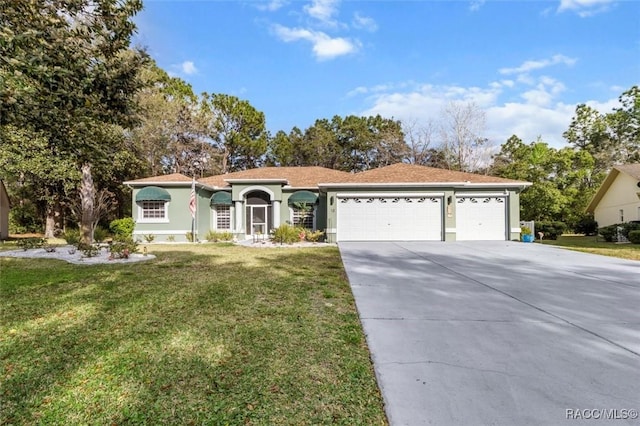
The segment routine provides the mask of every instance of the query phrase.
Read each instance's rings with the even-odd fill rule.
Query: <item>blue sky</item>
[[[446,105],[451,102],[473,102],[486,113],[486,136],[497,146],[514,133],[528,143],[540,137],[557,148],[563,145],[562,133],[567,129],[577,104],[586,103],[606,113],[616,106],[619,94],[640,82],[640,2],[611,0],[487,1],[395,1],[321,0],[187,1],[145,0],[145,8],[136,18],[138,33],[134,43],[144,46],[162,68],[190,83],[196,92],[225,93],[247,100],[265,114],[269,131],[289,131],[295,126],[304,130],[317,119],[335,116],[379,114],[421,127],[439,120]]]

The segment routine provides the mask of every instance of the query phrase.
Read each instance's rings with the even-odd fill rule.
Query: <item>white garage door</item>
[[[423,240],[442,241],[442,197],[410,196],[384,196],[354,198],[345,196],[338,199],[337,224],[337,241],[379,241],[388,240],[392,241]]]
[[[456,200],[456,240],[506,240],[506,205],[507,207],[506,197],[502,196],[458,196]]]

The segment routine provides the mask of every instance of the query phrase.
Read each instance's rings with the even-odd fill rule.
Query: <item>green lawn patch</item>
[[[202,424],[221,425],[386,424],[381,397],[378,390],[365,341],[339,255],[336,247],[300,249],[257,249],[212,245],[148,246],[157,260],[137,264],[80,266],[52,260],[0,258],[0,424]]]
[[[618,243],[605,242],[601,237],[592,236],[564,235],[555,240],[537,240],[538,243],[561,246],[570,249],[578,251],[615,257],[634,260],[640,260],[640,245],[626,243],[622,244]]]

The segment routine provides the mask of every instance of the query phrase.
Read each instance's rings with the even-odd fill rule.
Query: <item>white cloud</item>
[[[616,0],[560,0],[560,4],[558,8],[558,12],[571,11],[576,13],[581,17],[587,17],[607,11]]]
[[[472,0],[470,4],[470,9],[472,12],[476,12],[477,11],[483,6],[486,1],[487,0]]]
[[[571,66],[575,64],[577,59],[558,54],[547,59],[526,61],[518,67],[512,68],[503,68],[499,70],[500,73],[505,75],[516,74],[524,74],[534,70],[537,70],[560,64]]]
[[[275,34],[282,40],[286,42],[292,42],[300,40],[305,40],[311,42],[313,51],[317,59],[322,60],[332,59],[336,57],[354,53],[360,48],[360,43],[356,40],[350,40],[345,38],[339,37],[332,38],[325,33],[301,28],[290,28],[275,24],[272,28]]]
[[[276,11],[283,7],[288,2],[285,0],[265,0],[267,1],[262,1],[257,4],[257,8],[260,10],[267,11],[271,12]]]
[[[326,24],[334,25],[335,23],[333,17],[337,12],[337,6],[340,0],[312,0],[311,4],[304,6],[304,11],[310,16]]]
[[[364,29],[368,31],[373,32],[377,31],[378,27],[374,19],[369,17],[363,16],[356,12],[354,15],[352,24],[354,28],[360,29]]]
[[[181,64],[181,66],[182,72],[188,75],[196,74],[199,70],[195,67],[194,62],[190,61],[186,61]]]

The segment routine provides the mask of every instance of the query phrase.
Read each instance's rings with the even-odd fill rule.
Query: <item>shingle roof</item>
[[[399,163],[350,175],[346,182],[351,183],[446,183],[459,182],[482,183],[524,183],[519,181],[497,177],[456,171],[410,164]]]
[[[172,183],[191,182],[193,178],[191,178],[179,173],[172,173],[174,174],[161,175],[134,180],[125,182],[125,184],[131,184],[160,183]]]
[[[198,182],[209,186],[218,187],[228,187],[229,183],[225,180],[234,179],[286,179],[291,187],[308,188],[317,187],[319,182],[343,182],[352,175],[349,173],[316,166],[309,167],[267,167],[252,169],[198,179]]]
[[[638,180],[640,180],[640,163],[635,163],[637,164],[630,164],[615,166],[614,168],[619,170],[625,173]]]

